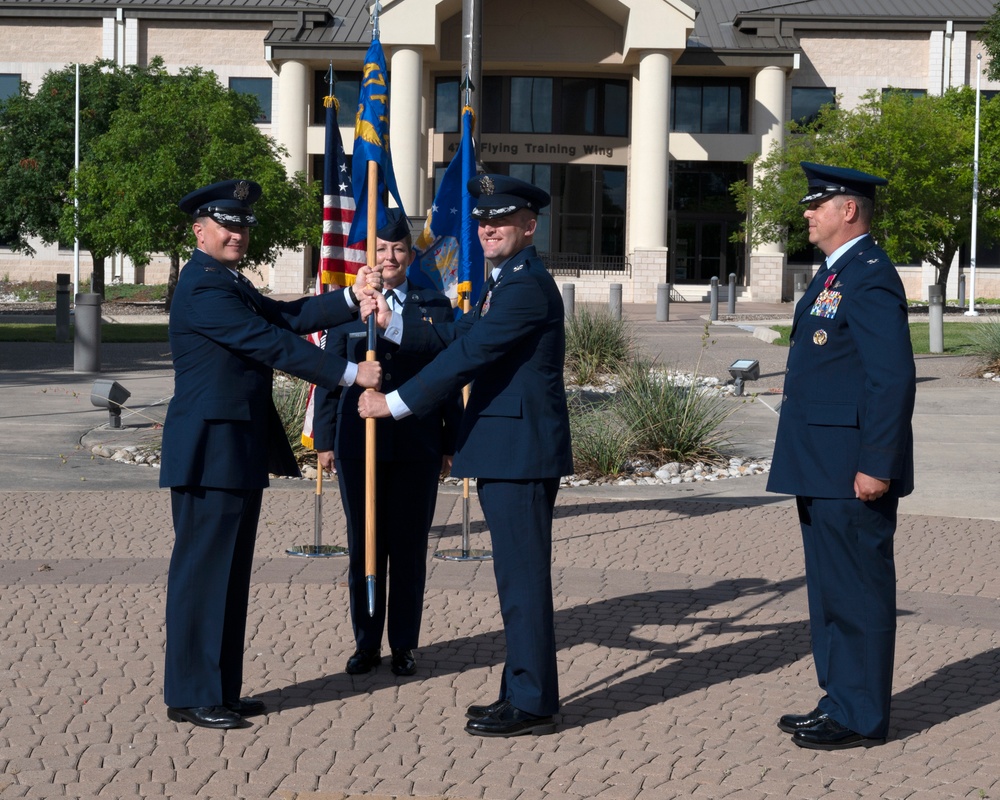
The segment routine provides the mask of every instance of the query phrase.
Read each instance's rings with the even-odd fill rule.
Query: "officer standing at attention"
[[[261,195],[260,185],[248,180],[228,180],[194,191],[179,202],[180,209],[192,216],[197,248],[180,274],[170,312],[169,337],[174,367],[174,392],[164,423],[160,485],[170,488],[175,541],[169,568],[166,608],[165,700],[169,719],[211,728],[243,727],[244,717],[265,711],[263,701],[241,697],[244,640],[253,550],[262,497],[269,473],[298,476],[299,472],[272,399],[272,367],[329,387],[352,384],[379,387],[381,370],[377,362],[353,366],[305,341],[301,335],[348,321],[354,314],[358,298],[348,290],[282,303],[261,295],[236,269],[247,251],[250,227],[257,223],[251,206]],[[364,286],[369,272],[364,268],[359,285]]]
[[[461,408],[457,394],[422,416],[412,415],[396,424],[384,419],[376,425],[376,597],[374,617],[368,614],[365,547],[366,513],[366,427],[358,412],[358,399],[363,389],[359,385],[331,390],[318,386],[315,392],[314,444],[321,467],[331,471],[335,462],[347,524],[350,606],[356,649],[345,665],[347,674],[365,674],[381,663],[381,643],[387,617],[392,673],[405,677],[417,671],[412,649],[417,646],[423,606],[429,531],[432,523],[441,471],[449,467]],[[376,268],[381,274],[384,293],[406,321],[428,320],[436,324],[454,320],[450,299],[438,291],[408,285],[406,270],[413,258],[412,241],[407,219],[399,208],[387,209],[388,223],[377,231]],[[380,337],[376,344],[376,357],[383,366],[383,390],[393,390],[418,372],[432,357],[416,351],[401,351],[398,345]],[[326,349],[355,363],[364,362],[367,353],[366,324],[355,320],[328,331]],[[387,610],[386,592],[389,573],[391,577]]]
[[[391,394],[364,392],[359,401],[361,417],[404,417],[411,413],[424,414],[469,382],[473,385],[459,430],[452,474],[476,479],[479,500],[491,532],[496,580],[508,651],[497,702],[468,707],[466,731],[473,735],[502,737],[552,731],[559,704],[551,577],[552,519],[560,478],[572,472],[569,423],[563,379],[565,341],[563,304],[557,287],[532,245],[539,210],[550,204],[547,192],[509,176],[487,174],[471,179],[467,188],[478,200],[472,215],[479,220],[479,237],[492,270],[475,309],[452,324],[412,324],[388,313],[384,298],[377,294],[363,300],[363,316],[376,304],[379,324],[390,338],[400,337],[402,347],[439,353],[429,365]]]
[[[894,265],[869,235],[876,188],[887,180],[854,170],[801,162],[808,181],[804,215],[809,227],[809,240],[827,257],[795,309],[785,382],[768,491],[795,494],[803,542],[812,649],[820,689],[824,693],[813,712],[783,715],[777,724],[799,747],[827,750],[882,744],[888,733],[896,621],[893,546],[898,500],[913,491],[913,449],[911,423],[915,394],[915,373],[904,290]]]

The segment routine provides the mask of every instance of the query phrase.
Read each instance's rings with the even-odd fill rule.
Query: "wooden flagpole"
[[[365,431],[366,435],[365,466],[366,485],[365,566],[368,612],[371,618],[375,614],[376,566],[376,419],[367,417]],[[378,187],[378,163],[370,160],[367,165],[367,263],[370,269],[375,267],[376,253]],[[376,316],[373,312],[368,318],[366,362],[376,361]]]

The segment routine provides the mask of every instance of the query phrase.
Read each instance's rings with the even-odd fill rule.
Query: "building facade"
[[[791,262],[778,243],[751,251],[731,240],[742,220],[727,189],[733,181],[752,178],[745,160],[782,140],[787,121],[807,116],[827,101],[853,108],[866,91],[891,88],[936,94],[953,85],[976,85],[977,31],[993,11],[991,0],[876,0],[866,2],[731,0],[513,0],[502,4],[483,0],[478,133],[480,160],[485,168],[527,179],[547,189],[554,199],[540,226],[537,244],[560,281],[572,281],[580,300],[606,300],[610,283],[621,283],[625,302],[655,302],[658,283],[668,282],[685,297],[701,297],[714,276],[724,288],[733,273],[741,295],[768,303],[791,298],[796,275],[812,271],[812,264]],[[257,95],[264,112],[260,127],[287,149],[286,168],[320,178],[324,143],[322,98],[331,61],[337,74],[342,139],[350,151],[360,72],[371,34],[368,0],[0,0],[0,102],[23,80],[36,87],[47,71],[100,58],[141,65],[160,55],[171,72],[194,65],[213,71],[225,86]],[[404,207],[415,222],[427,212],[440,176],[458,143],[463,71],[462,0],[384,0],[379,28],[390,69],[390,132],[394,167]],[[0,273],[19,281],[71,272],[72,251],[40,244],[34,259],[21,256],[0,245]],[[313,284],[314,248],[283,254],[259,280],[278,292],[302,292]],[[108,267],[109,279],[155,283],[166,279],[165,259],[137,269],[119,258]],[[910,297],[924,297],[935,273],[929,266],[900,266]],[[977,295],[1000,295],[1000,265],[979,264]],[[90,271],[85,253],[80,273]]]

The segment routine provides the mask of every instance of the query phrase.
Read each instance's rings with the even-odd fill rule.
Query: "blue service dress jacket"
[[[532,246],[512,256],[503,266],[494,286],[484,285],[477,307],[452,324],[403,325],[402,347],[439,353],[436,358],[415,377],[399,388],[399,396],[413,413],[422,414],[471,381],[473,387],[459,428],[452,474],[458,477],[490,478],[511,480],[561,477],[573,473],[568,412],[563,377],[565,349],[564,308],[556,284]]]
[[[854,483],[856,472],[891,481],[889,493],[899,498],[913,491],[913,443],[911,421],[915,396],[915,369],[908,327],[905,294],[895,266],[869,235],[864,237],[812,282],[795,308],[775,449],[767,487],[768,491],[820,498],[855,498]],[[821,292],[826,288],[829,300],[822,303]]]
[[[268,486],[268,473],[297,476],[299,472],[272,399],[273,368],[334,388],[344,375],[346,361],[304,340],[301,335],[349,321],[354,313],[340,291],[284,303],[262,296],[251,283],[198,249],[180,273],[170,312],[169,335],[175,371],[174,396],[169,405],[164,427],[160,481],[162,487],[194,486],[233,489],[256,489]]]

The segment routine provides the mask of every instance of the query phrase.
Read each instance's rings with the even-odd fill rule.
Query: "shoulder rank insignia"
[[[514,266],[512,271],[515,272],[520,271],[525,266],[522,264],[520,265]]]
[[[874,264],[879,263],[880,259],[878,258],[874,258],[876,259],[870,259],[866,262],[869,264]]]

